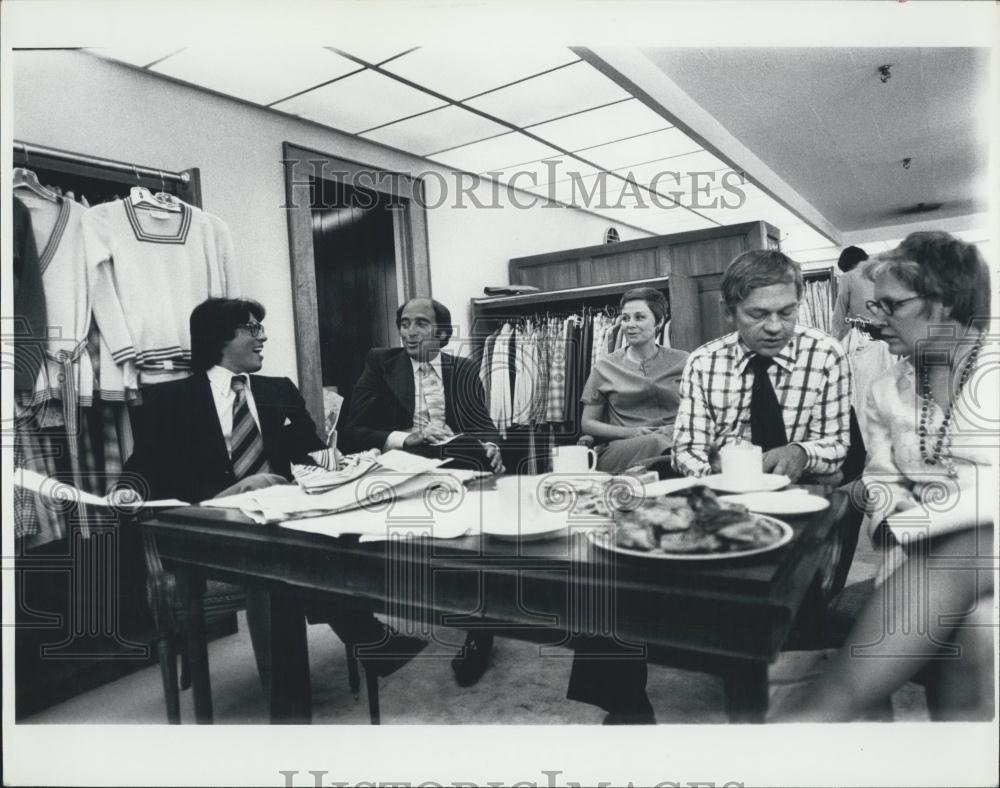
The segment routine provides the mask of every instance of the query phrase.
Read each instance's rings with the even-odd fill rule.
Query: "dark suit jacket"
[[[220,425],[207,374],[198,372],[185,379],[150,386],[142,390],[143,403],[134,415],[135,450],[125,465],[126,474],[136,474],[148,488],[143,494],[149,498],[175,498],[196,503],[210,498],[236,482]],[[265,454],[273,472],[291,480],[290,462],[311,462],[306,455],[325,446],[316,433],[315,426],[296,387],[289,379],[250,375],[250,384],[259,418]]]
[[[409,357],[403,348],[380,348],[369,351],[363,373],[353,391],[347,422],[342,439],[348,451],[355,452],[374,448],[382,449],[391,431],[412,430],[415,390],[413,368]],[[445,422],[456,433],[464,433],[484,441],[498,443],[498,435],[486,409],[484,392],[478,376],[478,365],[466,358],[441,353],[441,369],[446,409]]]

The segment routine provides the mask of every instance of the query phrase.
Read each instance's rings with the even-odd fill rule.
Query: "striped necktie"
[[[250,411],[246,395],[246,381],[243,377],[234,375],[231,380],[231,386],[235,394],[231,440],[231,460],[235,477],[239,480],[256,473],[266,473],[272,471],[265,457],[262,436]]]
[[[429,426],[448,431],[445,420],[445,399],[441,380],[430,363],[425,362],[419,365],[421,393],[426,411],[426,423],[417,425],[420,430]]]

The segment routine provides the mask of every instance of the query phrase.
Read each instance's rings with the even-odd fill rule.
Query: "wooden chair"
[[[143,534],[143,552],[147,571],[146,588],[147,600],[153,615],[157,636],[157,648],[168,724],[180,724],[180,691],[189,689],[191,685],[187,644],[186,614],[183,602],[189,590],[180,588],[176,576],[164,569],[154,539]],[[246,608],[246,593],[241,587],[218,581],[207,581],[203,603],[207,623],[214,617],[236,612]],[[370,720],[371,724],[380,724],[378,688],[378,675],[373,671],[365,671]],[[360,691],[360,674],[358,661],[351,644],[345,644],[350,689],[357,699]],[[181,657],[181,673],[178,682],[177,657]]]

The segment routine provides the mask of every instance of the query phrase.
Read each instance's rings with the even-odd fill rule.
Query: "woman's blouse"
[[[679,382],[688,353],[683,351],[659,347],[656,355],[641,365],[628,359],[627,347],[613,352],[595,362],[581,395],[583,405],[605,405],[603,421],[611,425],[631,427],[644,426],[662,426],[672,428],[679,405]]]
[[[896,503],[902,500],[918,504],[903,517],[895,517],[890,527],[898,538],[900,523],[925,528],[928,535],[935,535],[992,521],[996,498],[997,420],[997,375],[983,358],[989,348],[983,348],[972,374],[953,408],[950,431],[952,460],[958,477],[949,476],[947,462],[929,464],[921,454],[918,430],[924,400],[916,394],[918,384],[913,364],[905,358],[873,381],[867,397],[865,440],[868,458],[863,478],[869,497],[870,522],[873,528],[894,512]],[[937,404],[931,403],[928,412],[926,445],[929,454],[936,448],[944,413]]]

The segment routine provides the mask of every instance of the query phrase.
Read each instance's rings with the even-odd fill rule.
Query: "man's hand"
[[[788,445],[771,449],[763,455],[762,462],[763,473],[785,474],[794,482],[800,478],[805,468],[808,459],[805,450],[796,444],[788,444]]]
[[[502,461],[502,457],[498,446],[492,443],[481,442],[486,456],[490,461],[492,468],[493,474],[500,474],[506,471]]]
[[[454,436],[451,430],[446,428],[443,429],[435,427],[429,426],[421,430],[416,430],[410,433],[404,441],[403,446],[404,449],[414,448],[423,444],[432,444],[442,442]]]

